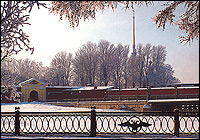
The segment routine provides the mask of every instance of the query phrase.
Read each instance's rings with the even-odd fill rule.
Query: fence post
[[[179,137],[179,130],[180,126],[179,117],[179,111],[180,110],[176,109],[174,111],[174,128],[175,126],[174,130],[175,136]]]
[[[148,98],[149,94],[148,91],[149,93],[148,89],[148,85],[147,87],[146,96],[146,101],[148,101],[149,97]]]
[[[95,109],[96,107],[95,106],[91,106],[91,110],[92,108],[91,113],[91,126],[90,135],[91,137],[95,137],[96,135],[96,113]]]
[[[21,107],[15,107],[15,135],[18,136],[20,135],[20,130],[19,132],[20,128],[20,122],[19,118],[20,110],[19,112],[20,108]]]
[[[138,87],[137,90],[136,101],[138,101]]]
[[[176,85],[175,87],[176,93],[175,98],[177,99],[179,95],[178,94],[178,89]]]
[[[149,86],[149,97],[148,95],[150,101],[151,99],[151,86]]]

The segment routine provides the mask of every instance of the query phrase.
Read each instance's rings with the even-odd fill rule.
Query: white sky
[[[30,51],[27,52],[25,51],[20,52],[16,57],[17,59],[22,58],[24,59],[27,58],[41,62],[46,66],[49,66],[50,63],[55,54],[63,50],[64,51],[73,53],[77,51],[80,47],[88,41],[91,41],[98,44],[101,39],[107,40],[117,46],[120,42],[124,45],[130,45],[130,49],[132,49],[132,11],[130,10],[126,11],[119,8],[114,12],[110,9],[106,10],[102,15],[101,11],[96,14],[96,20],[91,19],[85,22],[81,19],[79,26],[74,29],[69,24],[68,20],[59,21],[59,17],[49,13],[47,9],[43,8],[37,9],[37,6],[35,6],[32,11],[30,15],[29,23],[31,23],[31,26],[26,26],[24,30],[29,36],[30,42],[31,40],[30,46],[35,48],[34,54],[32,56]],[[162,45],[166,47],[167,53],[167,58],[166,63],[171,65],[174,68],[175,72],[174,76],[180,79],[182,83],[199,82],[199,43],[195,39],[190,48],[188,44],[179,44],[179,40],[178,36],[182,36],[185,34],[175,26],[166,25],[166,29],[163,33],[162,29],[157,29],[156,23],[153,23],[151,18],[158,14],[160,7],[154,5],[147,8],[145,6],[139,7],[135,6],[135,14],[136,44],[141,43],[145,45],[150,42],[152,45]],[[177,11],[177,16],[181,11],[181,7]]]

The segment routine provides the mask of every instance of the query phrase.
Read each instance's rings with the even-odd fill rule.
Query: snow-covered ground
[[[47,103],[41,102],[24,102],[20,103],[1,103],[1,112],[13,112],[15,111],[15,107],[20,107],[20,112],[63,112],[82,111],[89,111],[92,109],[84,108],[66,107],[59,106],[53,105]],[[81,138],[88,139],[105,139],[103,138],[110,139],[133,139],[131,138],[141,139],[145,138],[152,139],[169,139],[167,138],[173,139],[177,139],[177,137],[168,135],[141,135],[143,136],[135,135],[105,135],[93,137],[89,137],[88,135],[74,135],[70,134],[72,135],[62,135],[64,136],[57,135],[59,136],[53,135],[54,136],[49,135],[45,135],[21,136],[11,136],[1,135],[1,139],[67,139],[83,139]],[[199,136],[188,136],[184,135],[184,136],[179,137],[180,139],[189,138],[199,138]],[[97,112],[101,112],[101,111],[105,112],[105,111],[109,112],[111,111],[115,111],[117,110],[103,109],[96,109]]]
[[[1,103],[1,112],[13,112],[15,111],[15,107],[20,107],[20,112],[57,112],[55,111],[59,112],[66,111],[68,112],[73,111],[89,111],[92,109],[84,108],[69,107],[65,107],[53,105],[43,102],[39,102],[33,101],[35,102],[29,102],[13,103]],[[100,109],[96,109],[96,111],[115,111],[117,110]]]

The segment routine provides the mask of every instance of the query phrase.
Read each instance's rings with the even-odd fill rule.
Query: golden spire
[[[132,43],[133,47],[133,51],[132,53],[135,57],[136,55],[135,42],[135,12],[133,8],[133,45]]]

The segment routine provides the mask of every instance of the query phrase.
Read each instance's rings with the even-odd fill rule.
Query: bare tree
[[[123,50],[123,54],[122,67],[123,65],[122,69],[123,73],[122,76],[123,74],[124,84],[124,88],[127,88],[128,86],[128,66],[129,56],[128,58],[129,52],[129,46],[127,45],[125,45]]]
[[[16,87],[18,83],[17,79],[17,75],[14,73],[9,69],[10,63],[7,62],[9,61],[4,61],[6,62],[1,62],[1,96],[4,96],[5,98],[6,99],[12,101],[20,102],[20,99],[19,98],[21,94],[21,92],[17,91],[17,88]],[[5,94],[9,93],[11,94],[7,95]],[[3,95],[4,94],[6,95]],[[2,101],[2,98],[1,99]]]
[[[114,45],[109,42],[110,41],[104,40],[100,40],[98,44],[99,63],[99,74],[100,80],[99,78],[100,84],[101,85],[107,86],[110,80],[112,73],[113,66],[114,62],[113,64]]]
[[[137,49],[138,49],[137,53],[138,51],[137,61],[136,65],[137,65],[138,78],[137,78],[139,82],[139,86],[142,87],[143,84],[144,86],[144,77],[143,79],[144,75],[144,55],[143,48],[142,44],[138,44]]]
[[[151,55],[152,61],[152,70],[153,68],[152,79],[153,83],[152,84],[156,86],[158,86],[162,83],[161,82],[160,80],[162,79],[161,76],[163,74],[163,70],[161,70],[165,67],[163,67],[164,65],[165,59],[166,61],[166,56],[167,54],[165,49],[167,48],[161,45],[157,45],[159,46],[153,46]]]
[[[64,73],[63,69],[59,69],[59,68],[52,66],[54,67],[50,66],[50,68],[48,70],[48,76],[47,74],[48,78],[47,82],[51,85],[58,86],[62,85],[63,86],[64,85],[64,81],[63,78],[65,74]]]
[[[79,48],[77,52],[75,52],[75,56],[73,60],[72,59],[73,69],[74,76],[73,79],[73,86],[74,84],[83,86],[87,85],[86,78],[87,80],[86,76],[85,65],[85,56],[83,50],[82,52],[82,48]]]
[[[160,75],[161,79],[160,82],[161,80],[160,86],[165,86],[172,85],[172,82],[173,84],[175,80],[176,80],[174,76],[173,78],[174,71],[172,66],[168,64],[164,64],[162,68],[162,74]]]
[[[114,58],[113,65],[114,66],[112,72],[113,70],[112,74],[112,78],[116,89],[117,88],[123,88],[122,84],[123,86],[124,84],[126,88],[127,86],[127,76],[128,78],[127,71],[127,64],[129,48],[128,46],[123,46],[122,44],[118,44],[117,48],[116,46],[115,49],[115,53],[113,54]]]
[[[145,45],[147,46],[143,48],[144,54],[144,76],[145,78],[143,79],[147,80],[145,82],[147,89],[149,86],[150,74],[151,62],[152,64],[151,59],[151,43],[150,45],[149,43]]]
[[[16,54],[20,51],[25,47],[27,51],[30,50],[32,51],[31,54],[33,53],[34,49],[29,46],[30,40],[29,42],[28,35],[25,35],[27,34],[23,32],[22,27],[27,24],[28,25],[30,25],[30,23],[28,23],[28,20],[30,15],[28,14],[24,14],[28,11],[29,14],[34,6],[36,3],[39,9],[39,6],[43,6],[46,7],[44,3],[41,3],[37,1],[1,1],[1,61],[2,61],[10,56],[14,54]]]
[[[83,49],[85,50],[83,50],[85,53],[85,68],[87,75],[87,81],[88,81],[87,83],[92,86],[96,85],[95,84],[97,74],[98,60],[97,47],[96,43],[93,43],[89,41],[87,43],[83,45]]]
[[[55,73],[51,76],[55,81],[56,78],[56,85],[65,85],[69,86],[71,82],[71,77],[72,79],[71,75],[72,67],[72,54],[70,53],[65,52],[67,51],[63,51],[59,52],[55,55],[50,64],[51,72]]]
[[[151,44],[147,43],[146,46],[141,45],[143,44],[138,44],[136,50],[137,50],[137,54],[134,58],[134,56],[130,56],[130,60],[128,64],[129,69],[128,74],[129,72],[129,87],[134,81],[134,84],[140,87],[159,86],[167,86],[167,85],[172,83],[175,81],[175,77],[173,77],[174,71],[170,64],[165,64],[166,57],[167,53],[166,51],[166,47],[162,46],[163,45],[153,46],[152,48]],[[134,76],[134,80],[133,78]]]
[[[36,62],[35,60],[31,60],[27,58],[28,59],[20,59],[18,60],[14,59],[11,61],[3,61],[2,64],[5,64],[8,66],[5,67],[5,65],[4,66],[5,69],[11,71],[11,73],[16,75],[15,80],[16,78],[16,83],[22,82],[26,80],[31,78],[35,78],[40,80],[42,77],[42,70],[43,66],[42,62]]]
[[[51,69],[47,66],[43,66],[43,65],[40,67],[38,80],[39,80],[47,84],[47,85],[51,84],[49,82],[49,69]],[[43,64],[41,62],[38,64]]]
[[[74,76],[75,80],[79,85],[84,86],[90,85],[93,86],[95,85],[97,75],[98,63],[98,56],[97,47],[96,43],[91,43],[93,42],[89,41],[87,43],[82,45],[82,46],[75,54],[75,56],[73,60],[73,64]]]
[[[137,60],[138,61],[136,57],[135,58],[133,54],[131,54],[128,60],[127,67],[128,71],[126,72],[128,73],[127,80],[127,87],[132,88],[134,88],[135,87],[138,80],[137,77],[138,79],[138,69],[137,62],[138,64]]]

